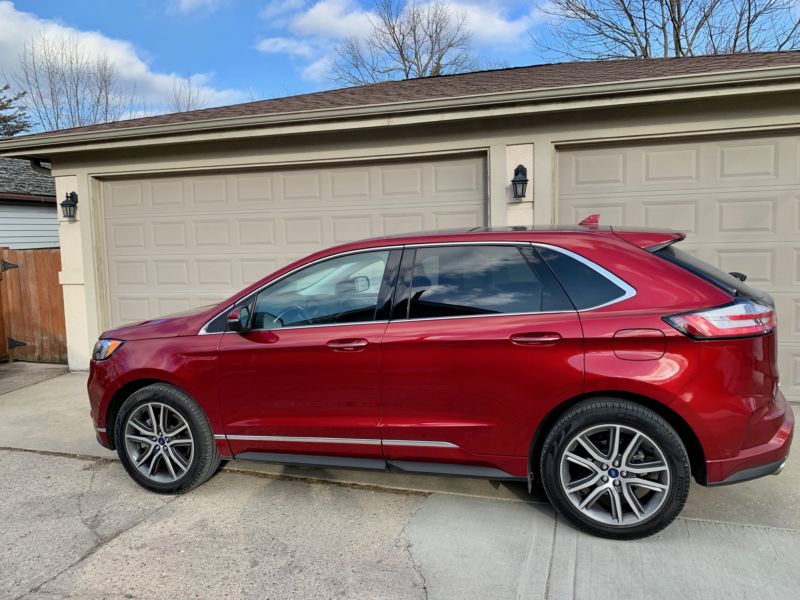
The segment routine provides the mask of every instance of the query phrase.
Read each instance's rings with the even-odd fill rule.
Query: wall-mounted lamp
[[[527,175],[527,170],[525,166],[520,164],[514,169],[514,176],[511,181],[513,192],[513,199],[521,199],[526,197],[526,189],[529,182]]]
[[[60,205],[62,210],[63,218],[72,220],[75,219],[76,212],[76,208],[78,203],[78,193],[74,192],[67,193],[64,201],[62,201]]]

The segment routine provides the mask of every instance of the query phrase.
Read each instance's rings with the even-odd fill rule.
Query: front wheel
[[[675,430],[658,414],[636,403],[613,399],[595,399],[578,404],[559,419],[548,434],[543,446],[540,469],[548,498],[559,513],[579,528],[598,536],[621,539],[633,539],[652,535],[670,524],[682,510],[688,495],[690,483],[690,465],[684,445]]]
[[[157,383],[147,386],[133,393],[123,404],[118,414],[115,425],[115,436],[118,454],[123,465],[131,477],[139,484],[149,490],[161,493],[181,493],[200,485],[215,473],[221,462],[211,428],[204,414],[194,401],[179,389],[166,384]]]

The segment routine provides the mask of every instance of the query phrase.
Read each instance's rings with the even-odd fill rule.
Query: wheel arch
[[[595,398],[614,398],[634,402],[651,410],[666,420],[677,432],[687,450],[693,477],[700,485],[706,485],[707,478],[705,454],[699,439],[691,427],[683,417],[667,405],[648,397],[632,393],[613,390],[594,391],[576,396],[560,404],[552,410],[541,420],[534,433],[529,452],[529,473],[536,479],[541,480],[541,475],[538,471],[542,445],[547,434],[560,417],[578,403]]]
[[[106,411],[106,433],[109,449],[114,450],[116,449],[115,433],[117,416],[121,407],[127,398],[137,391],[153,384],[164,384],[179,390],[186,395],[186,391],[172,383],[163,379],[151,378],[142,378],[140,379],[135,379],[124,384],[114,393],[108,404]]]

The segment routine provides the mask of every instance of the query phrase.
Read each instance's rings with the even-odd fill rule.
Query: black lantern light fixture
[[[76,209],[78,202],[78,197],[77,193],[73,191],[74,192],[67,193],[64,201],[60,204],[62,211],[63,217],[66,219],[74,220],[76,213]]]
[[[527,175],[527,170],[525,166],[520,164],[514,169],[514,176],[511,181],[513,192],[513,199],[521,199],[526,197],[526,189],[529,182]]]

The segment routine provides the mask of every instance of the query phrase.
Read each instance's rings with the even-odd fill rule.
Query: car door
[[[386,327],[390,300],[400,256],[400,250],[371,250],[345,254],[317,262],[288,275],[240,303],[250,314],[246,332],[225,332],[219,347],[220,394],[226,434],[234,454],[265,453],[292,455],[321,455],[367,459],[381,458],[381,448],[377,428],[380,415],[380,390],[379,386],[380,342]],[[301,456],[293,461],[303,463]]]
[[[583,376],[582,334],[579,318],[564,292],[530,244],[462,244],[405,248],[392,317],[383,340],[383,415],[381,426],[385,457],[390,460],[507,464],[487,457],[505,456],[510,469],[525,475],[529,445],[536,423],[558,402],[581,392]]]

